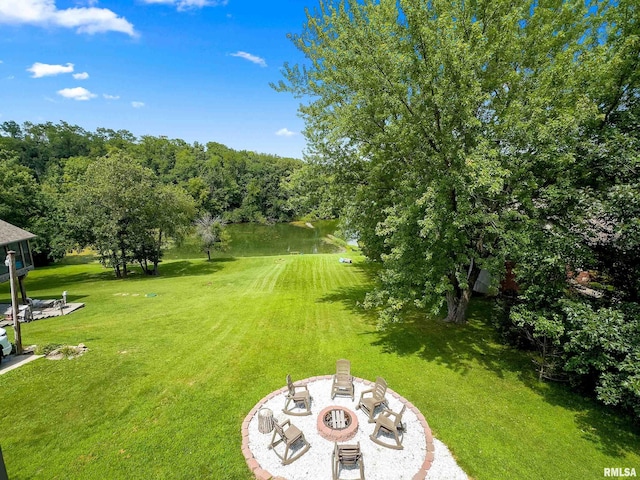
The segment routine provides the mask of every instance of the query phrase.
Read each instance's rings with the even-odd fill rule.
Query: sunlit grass
[[[568,392],[563,386],[538,384],[527,357],[497,343],[490,325],[491,302],[475,301],[469,325],[460,327],[418,316],[379,332],[372,317],[358,309],[370,282],[363,264],[339,264],[339,255],[282,256],[168,261],[162,264],[159,278],[136,274],[126,280],[117,280],[98,264],[81,262],[32,271],[26,281],[29,295],[35,298],[58,298],[62,290],[69,291],[69,301],[87,303],[85,308],[68,316],[22,324],[24,344],[86,344],[90,350],[79,359],[58,361],[38,360],[0,377],[4,410],[0,423],[0,440],[10,479],[124,479],[179,478],[251,479],[240,449],[240,424],[249,410],[266,394],[283,386],[287,372],[295,379],[333,372],[337,358],[350,358],[354,375],[374,380],[379,375],[423,411],[436,436],[448,445],[463,468],[477,479],[545,479],[602,478],[604,467],[640,467],[640,436],[627,419],[606,412],[590,400]],[[0,285],[0,302],[8,302],[7,283]]]

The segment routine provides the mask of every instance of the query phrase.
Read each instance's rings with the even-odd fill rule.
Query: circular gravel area
[[[288,415],[282,412],[287,390],[286,386],[266,396],[249,412],[242,425],[242,450],[248,465],[258,480],[266,480],[277,477],[289,480],[331,479],[331,462],[334,442],[325,439],[319,434],[317,425],[318,415],[325,408],[334,405],[345,407],[356,414],[359,426],[355,436],[346,443],[353,444],[359,441],[363,455],[366,480],[402,480],[406,479],[451,480],[466,480],[467,476],[458,466],[446,447],[440,442],[433,438],[426,420],[416,407],[391,389],[387,390],[386,398],[391,411],[399,412],[404,404],[408,405],[402,420],[407,426],[402,443],[405,448],[398,450],[383,447],[371,441],[369,437],[376,425],[368,422],[368,418],[362,410],[355,408],[361,392],[372,387],[373,383],[359,378],[354,378],[355,393],[354,400],[346,396],[336,396],[332,401],[331,396],[332,375],[295,381],[294,385],[307,385],[311,398],[311,415],[303,416]],[[281,422],[287,419],[302,431],[311,448],[298,459],[288,465],[282,465],[280,458],[273,451],[268,449],[273,433],[259,433],[257,411],[262,408],[272,409],[276,421]],[[359,471],[342,470],[341,474],[346,479],[358,477]],[[276,449],[282,454],[284,447],[280,444]],[[386,440],[393,442],[392,437],[378,437]]]

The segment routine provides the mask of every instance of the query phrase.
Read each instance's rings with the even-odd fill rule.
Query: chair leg
[[[399,439],[397,432],[394,432],[394,439],[396,443],[395,445],[385,442],[381,440],[376,436],[380,429],[376,428],[370,438],[373,442],[379,445],[389,448],[393,449],[400,450],[404,448]]]
[[[290,445],[296,442],[286,445],[285,453],[283,458],[282,456],[282,465],[287,465],[291,463],[296,460],[309,450],[310,445],[303,436],[302,440],[304,443],[304,445],[299,452],[294,455],[290,457],[288,456]]]
[[[311,415],[310,400],[302,400],[305,407],[305,411],[299,412],[293,410],[289,408],[289,404],[293,401],[293,409],[298,404],[292,399],[287,399],[284,407],[282,411],[289,415],[298,416],[302,416]]]
[[[332,455],[332,476],[333,480],[337,480],[338,479],[338,475],[339,467],[338,462],[335,456],[335,449]]]
[[[288,458],[289,446],[289,444],[286,444],[285,452],[284,452],[282,464],[285,465],[289,464],[292,460]]]
[[[376,407],[374,405],[373,409],[367,411],[369,418],[368,422],[370,423],[374,423],[376,421],[374,417],[375,413],[375,409]]]
[[[277,434],[276,430],[274,429],[272,437],[271,442],[269,445],[268,449],[274,449],[275,452],[275,446],[279,445],[283,440],[281,437],[278,441],[275,441],[275,438]]]
[[[397,449],[403,449],[403,446],[401,442],[397,431],[393,433],[398,447]]]

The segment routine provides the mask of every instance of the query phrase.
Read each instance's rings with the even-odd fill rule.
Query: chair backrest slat
[[[336,375],[340,376],[343,375],[350,376],[350,361],[345,359],[341,359],[336,361]]]
[[[338,446],[338,456],[341,463],[346,464],[352,464],[357,463],[361,456],[360,446],[359,441],[357,445],[346,445]]]
[[[376,400],[380,400],[383,399],[386,393],[387,387],[386,381],[381,377],[377,377],[376,382],[374,389],[373,396]]]

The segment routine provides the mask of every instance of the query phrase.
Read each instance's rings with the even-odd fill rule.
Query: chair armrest
[[[362,401],[365,395],[365,394],[369,393],[369,394],[373,392],[373,389],[369,389],[369,390],[362,391],[360,397],[358,401],[358,403],[359,405]]]
[[[393,416],[393,421],[395,422],[397,419],[399,415],[399,414],[387,408],[385,408],[381,413],[380,415],[390,418]]]

